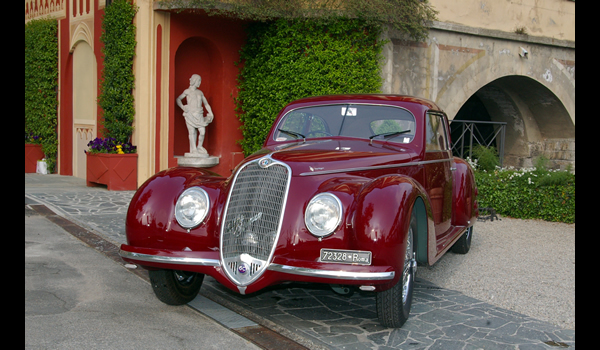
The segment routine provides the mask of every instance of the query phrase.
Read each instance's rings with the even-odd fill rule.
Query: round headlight
[[[330,193],[321,193],[311,199],[306,209],[305,216],[305,223],[309,231],[315,236],[322,237],[329,235],[339,226],[342,218],[342,208],[341,201],[334,195]]]
[[[209,210],[209,198],[207,194],[203,189],[196,187],[192,187],[184,191],[180,196],[177,201],[175,209],[175,216],[179,224],[184,228],[192,228],[198,226],[204,219],[207,215]]]

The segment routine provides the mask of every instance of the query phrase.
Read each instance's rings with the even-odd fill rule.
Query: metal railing
[[[506,122],[477,121],[469,120],[452,120],[449,124],[457,123],[461,123],[462,125],[461,135],[455,140],[453,140],[452,153],[462,158],[465,158],[465,151],[468,151],[468,155],[471,159],[472,157],[473,144],[478,144],[489,148],[499,136],[497,147],[499,158],[500,166],[503,166],[504,150],[505,144]],[[484,136],[477,126],[478,124],[485,125],[492,125],[494,131]]]

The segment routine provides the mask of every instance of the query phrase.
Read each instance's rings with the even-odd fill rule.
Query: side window
[[[445,119],[443,115],[431,113],[428,113],[426,119],[426,151],[444,151],[449,149],[448,136]]]

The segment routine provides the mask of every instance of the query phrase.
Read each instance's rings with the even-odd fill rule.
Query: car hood
[[[414,150],[403,144],[377,143],[370,144],[369,140],[343,139],[337,139],[318,140],[288,144],[275,148],[262,150],[261,154],[271,153],[271,158],[285,163],[291,167],[293,176],[338,172],[346,170],[367,170],[372,167],[398,164],[413,161],[419,155]]]

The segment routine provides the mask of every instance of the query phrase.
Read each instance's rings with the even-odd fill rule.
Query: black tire
[[[466,230],[463,234],[455,243],[451,248],[452,252],[459,254],[466,254],[469,252],[471,244],[473,233],[473,225]]]
[[[407,320],[409,316],[411,307],[416,269],[416,261],[414,257],[417,226],[416,216],[413,214],[407,236],[407,248],[405,254],[405,261],[402,275],[397,283],[390,289],[376,293],[376,303],[378,319],[383,326],[393,328],[400,328]]]
[[[149,276],[153,290],[158,299],[169,305],[183,305],[188,303],[196,297],[202,285],[204,274],[183,271],[169,270],[149,270]]]

